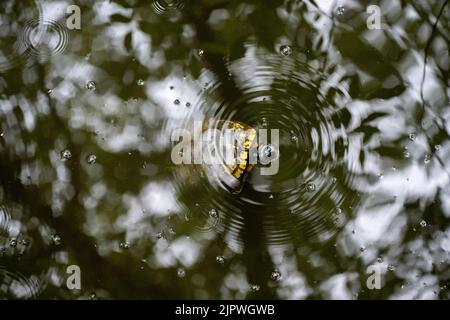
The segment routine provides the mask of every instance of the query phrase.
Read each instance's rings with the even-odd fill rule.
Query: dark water
[[[343,1],[319,0],[297,1],[185,1],[181,0],[41,1],[5,0],[0,5],[0,295],[1,299],[111,299],[120,298],[165,299],[275,298],[280,299],[448,299],[450,282],[450,162],[449,126],[450,117],[450,1]],[[202,165],[176,165],[170,160],[174,144],[170,137],[177,128],[190,128],[194,121],[238,121],[251,127],[279,131],[279,169],[274,175],[263,175],[259,165],[250,171],[240,193],[232,193],[218,182],[215,170]],[[68,266],[79,267],[81,288],[70,288]],[[380,9],[380,28],[369,28],[370,4]],[[380,282],[378,289],[367,285],[374,269]],[[81,26],[76,27],[76,8],[80,9]]]

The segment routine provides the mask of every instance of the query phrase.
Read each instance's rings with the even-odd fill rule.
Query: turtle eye
[[[278,150],[272,145],[262,145],[259,149],[258,155],[259,159],[259,162],[264,165],[269,163],[277,159],[278,157]]]

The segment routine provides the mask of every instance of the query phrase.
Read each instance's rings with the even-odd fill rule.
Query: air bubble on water
[[[387,267],[388,270],[391,271],[395,271],[395,266],[391,264],[390,263]]]
[[[366,250],[365,246],[361,246],[360,249],[361,252],[364,252]]]
[[[53,91],[52,89],[48,89],[47,92],[47,94],[51,95]]]
[[[345,7],[343,6],[338,6],[337,10],[337,14],[340,16],[342,16],[345,12]]]
[[[89,154],[86,160],[88,164],[94,164],[96,161],[96,156],[93,154],[90,155]]]
[[[435,151],[439,151],[441,147],[440,146],[439,144],[434,146]]]
[[[58,235],[54,235],[52,238],[53,243],[56,245],[60,245],[61,241],[61,239]]]
[[[296,135],[292,134],[291,136],[291,140],[293,143],[297,143],[298,141],[298,137]]]
[[[143,86],[145,83],[143,79],[138,79],[137,82],[138,87],[139,86]]]
[[[61,153],[61,159],[66,160],[68,160],[72,158],[72,154],[70,150],[66,149],[65,151],[64,149]]]
[[[341,213],[342,215],[343,211],[339,206],[337,209],[336,207],[336,214],[340,215]]]
[[[312,192],[316,190],[316,185],[314,183],[310,182],[311,183],[308,183],[306,187],[307,189],[307,191]]]
[[[410,133],[409,136],[408,135],[410,141],[415,141],[417,137],[416,133]]]
[[[191,108],[191,103],[190,102],[186,102],[185,106],[189,108],[190,106]]]
[[[130,243],[128,242],[121,242],[119,245],[120,248],[126,250],[130,248]]]
[[[180,104],[180,100],[179,99],[175,99],[173,103],[176,105],[179,105]]]
[[[97,298],[96,293],[92,293],[89,295],[89,299],[94,300]]]
[[[92,91],[96,90],[96,83],[93,81],[89,81],[88,83],[87,81],[86,87],[87,89]]]
[[[29,241],[25,239],[22,239],[21,242],[22,245],[27,246],[29,245]]]
[[[377,260],[378,263],[382,263],[383,261],[384,260],[380,257],[378,257]]]
[[[17,245],[17,240],[14,238],[13,237],[10,241],[10,246],[12,247],[16,247]]]
[[[411,155],[410,154],[410,153],[406,147],[405,148],[403,152],[403,156],[408,159],[408,157],[409,159]]]
[[[178,268],[177,270],[177,274],[179,278],[184,278],[186,274],[186,271],[182,268]]]
[[[269,199],[274,199],[274,195],[272,194],[270,194],[269,197]]]
[[[384,177],[382,173],[380,173],[379,172],[378,177],[380,180],[384,178],[382,177]]]
[[[198,49],[198,54],[199,56],[203,56],[204,54],[204,50],[202,49]]]
[[[172,90],[174,89],[174,86],[170,86],[169,89]]]
[[[0,132],[0,137],[3,137],[4,136],[4,132]]]
[[[211,209],[209,212],[209,216],[212,218],[217,218],[218,214],[216,210],[215,209]]]
[[[288,56],[292,54],[292,48],[288,45],[282,45],[280,48],[280,53],[285,56]]]
[[[162,232],[158,232],[160,233],[157,233],[156,237],[159,239],[163,238],[163,236]]]
[[[275,281],[279,281],[281,278],[281,273],[277,270],[273,270],[275,271],[272,271],[271,275],[271,279]]]
[[[261,120],[261,127],[265,128],[266,127],[268,126],[268,122],[267,118],[263,117]]]
[[[226,259],[222,256],[217,256],[216,258],[216,262],[220,264],[224,264],[225,260]]]
[[[429,154],[425,154],[424,159],[424,163],[426,164],[430,163],[431,159],[431,155]]]
[[[256,292],[260,290],[260,286],[256,284],[251,284],[250,287],[250,289],[252,292]]]
[[[425,227],[427,226],[427,222],[425,220],[421,220],[423,221],[420,221],[420,226],[424,228]]]

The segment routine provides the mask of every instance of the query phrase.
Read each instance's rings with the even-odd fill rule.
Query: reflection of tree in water
[[[79,294],[64,289],[64,273],[66,264],[80,264],[82,271],[84,297],[95,291],[99,297],[195,298],[202,297],[214,298],[240,296],[247,291],[238,285],[241,281],[259,285],[259,291],[249,293],[248,297],[326,297],[339,294],[339,283],[343,284],[345,292],[368,298],[399,296],[405,291],[413,297],[431,298],[430,291],[445,299],[448,280],[444,273],[448,264],[448,226],[447,181],[437,160],[444,166],[448,147],[445,115],[449,100],[445,90],[448,79],[448,61],[442,57],[449,45],[432,46],[432,42],[414,38],[424,28],[431,28],[434,39],[449,39],[448,19],[441,19],[439,25],[429,18],[438,14],[447,2],[435,1],[423,7],[414,2],[406,2],[396,11],[413,10],[421,19],[413,19],[387,14],[387,24],[405,23],[404,34],[397,34],[394,28],[382,31],[383,42],[366,38],[364,8],[346,8],[344,16],[336,16],[313,1],[261,3],[236,1],[184,5],[181,17],[156,16],[145,1],[136,1],[134,9],[126,14],[114,12],[109,22],[86,26],[75,38],[82,45],[46,64],[36,63],[26,70],[14,69],[2,73],[0,124],[0,198],[3,205],[12,208],[9,236],[31,241],[21,255],[1,239],[8,251],[0,255],[0,282],[5,283],[1,270],[13,271],[39,283],[43,290],[41,297],[74,297]],[[180,70],[196,79],[204,66],[215,75],[219,93],[223,101],[238,101],[244,94],[224,61],[234,61],[244,56],[249,39],[271,53],[282,43],[290,43],[297,58],[336,78],[336,86],[343,85],[352,99],[338,112],[351,142],[357,143],[358,180],[346,188],[355,189],[364,196],[361,209],[356,209],[350,200],[345,205],[349,220],[343,230],[325,243],[300,236],[288,225],[283,226],[295,241],[283,246],[268,246],[261,214],[245,214],[240,233],[242,251],[236,253],[227,248],[226,238],[195,235],[195,226],[186,222],[176,206],[170,208],[173,219],[154,206],[136,218],[130,208],[145,209],[148,203],[142,203],[149,180],[155,183],[150,192],[170,190],[170,172],[166,168],[171,153],[167,145],[157,148],[156,137],[161,135],[168,110],[154,99],[154,94],[133,83],[139,78],[151,84],[173,78]],[[425,78],[437,88],[417,99],[418,86],[408,73],[418,74],[410,50],[422,56],[425,47],[428,65],[435,71]],[[125,26],[133,19],[143,33],[125,31],[123,46],[126,53],[101,41],[106,29]],[[383,291],[365,290],[366,266],[378,262],[386,270]],[[95,66],[86,69],[98,85],[95,93],[85,94],[85,77],[67,73],[67,63]],[[176,279],[181,255],[177,250],[190,244],[194,260],[186,269],[186,278]],[[138,139],[114,148],[112,140],[132,127]],[[145,58],[137,45],[145,42],[139,35],[151,38],[152,56]],[[106,97],[130,102],[116,111],[104,106]],[[414,181],[414,172],[424,191],[405,188],[405,176]],[[82,9],[84,22],[105,12],[94,12],[87,4]],[[193,189],[179,196],[208,205]],[[415,129],[423,123],[428,149],[417,146],[425,134]],[[58,156],[63,149],[71,150],[72,158],[64,163]],[[127,251],[118,245],[131,235],[136,235]],[[86,165],[87,154],[95,154],[98,160],[95,166]],[[359,227],[371,224],[375,234],[361,234]],[[276,283],[270,276],[279,267],[283,278]],[[335,177],[345,177],[347,168],[338,168]],[[423,101],[429,111],[417,117]],[[61,239],[60,246],[50,241],[56,233]],[[223,264],[216,264],[216,256],[226,257]],[[417,132],[417,141],[410,141],[409,133]],[[319,206],[335,206],[323,198]],[[197,47],[205,51],[201,58],[196,57]],[[129,2],[122,0],[115,3],[127,8]],[[400,129],[386,127],[386,122],[396,124]],[[425,155],[431,156],[431,163],[423,164]],[[386,180],[399,187],[393,191]],[[417,162],[405,158],[405,151]],[[93,47],[91,57],[83,60]],[[388,263],[396,269],[387,271]],[[441,122],[433,126],[434,117]],[[283,13],[274,13],[278,6]],[[386,222],[378,219],[387,215]]]

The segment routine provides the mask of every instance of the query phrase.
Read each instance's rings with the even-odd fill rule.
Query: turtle
[[[203,139],[208,143],[203,143],[202,154],[205,158],[201,166],[202,167],[201,176],[207,178],[212,182],[220,182],[222,186],[233,194],[239,194],[242,190],[248,175],[256,165],[260,164],[265,165],[277,158],[278,152],[274,146],[268,144],[258,145],[257,138],[257,130],[251,126],[239,121],[229,120],[217,120],[204,123],[202,130]]]

